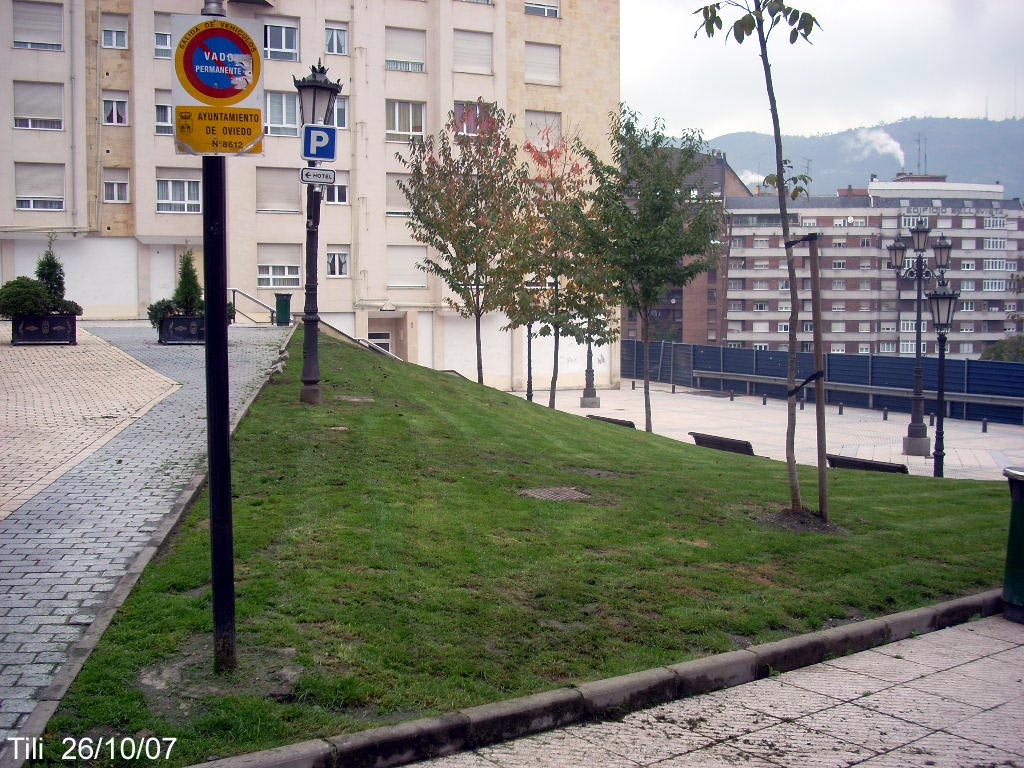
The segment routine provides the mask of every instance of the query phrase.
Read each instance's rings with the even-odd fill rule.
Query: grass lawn
[[[717,452],[557,412],[443,373],[392,361],[320,337],[325,405],[313,408],[298,403],[301,336],[296,337],[288,367],[263,392],[235,434],[233,456],[239,671],[213,676],[207,507],[203,498],[141,579],[50,722],[47,755],[59,755],[59,738],[70,734],[177,737],[169,767],[370,727],[676,662],[994,587],[1001,583],[1009,515],[1005,484],[831,470],[832,531],[789,530],[770,521],[789,496],[784,463]],[[519,496],[520,489],[572,485],[592,495],[585,501],[544,501]],[[805,499],[816,499],[813,468],[805,468]]]

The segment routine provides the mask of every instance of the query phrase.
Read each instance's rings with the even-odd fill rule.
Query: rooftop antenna
[[[921,152],[922,136],[921,132],[917,132],[915,141],[917,145],[917,163],[916,172],[919,176],[921,172]]]
[[[924,173],[927,174],[928,172],[927,147],[927,138],[926,133],[923,137],[924,153]]]

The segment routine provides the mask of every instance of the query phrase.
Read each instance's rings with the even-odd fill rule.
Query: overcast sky
[[[904,117],[985,117],[996,120],[1024,116],[1024,0],[798,0],[797,7],[815,14],[822,27],[811,34],[812,46],[802,41],[790,46],[787,31],[777,29],[768,42],[783,134],[814,135],[894,121]],[[693,35],[701,18],[691,13],[704,4],[699,0],[621,0],[621,98],[645,117],[664,117],[670,134],[696,127],[708,139],[738,131],[771,132],[771,123],[756,39],[749,39],[743,44]],[[725,9],[725,26],[735,17],[734,9]]]

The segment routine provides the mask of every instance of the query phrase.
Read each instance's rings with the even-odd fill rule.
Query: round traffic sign
[[[179,81],[186,91],[197,100],[213,106],[228,106],[238,103],[250,95],[258,85],[260,77],[261,52],[247,32],[239,26],[223,20],[211,20],[194,26],[183,36],[176,51],[176,67]]]

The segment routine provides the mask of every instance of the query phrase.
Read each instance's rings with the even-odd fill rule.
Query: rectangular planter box
[[[72,314],[48,314],[40,315],[17,316],[12,319],[12,345],[29,344],[62,344],[77,345],[77,331],[76,316]]]
[[[159,329],[158,343],[163,344],[205,344],[205,315],[194,316],[174,315],[162,319]]]

